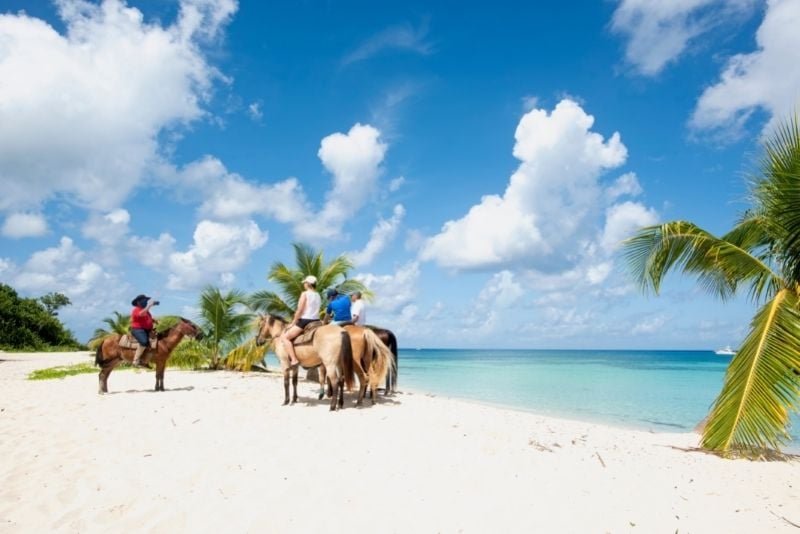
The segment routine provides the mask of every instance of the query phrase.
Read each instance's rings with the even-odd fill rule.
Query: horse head
[[[196,340],[203,340],[204,335],[200,327],[191,321],[182,317],[181,317],[179,322],[176,326],[176,329],[183,334]]]
[[[286,324],[283,320],[270,314],[260,316],[258,324],[258,332],[256,338],[256,345],[261,346],[271,339],[274,339],[280,336]]]

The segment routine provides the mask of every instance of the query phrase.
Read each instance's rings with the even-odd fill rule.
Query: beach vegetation
[[[696,278],[701,286],[725,300],[745,291],[758,308],[751,322],[749,331],[727,369],[723,386],[710,411],[702,434],[702,445],[705,449],[729,456],[765,457],[764,451],[778,450],[791,439],[788,428],[791,412],[797,412],[800,399],[800,123],[796,116],[775,129],[765,142],[757,173],[749,180],[751,205],[729,233],[718,237],[690,222],[678,220],[644,228],[624,243],[624,252],[633,274],[644,291],[658,293],[665,275],[671,271],[680,271]]]
[[[38,299],[20,297],[12,287],[5,284],[0,283],[0,348],[7,350],[20,351],[34,351],[75,350],[84,348],[54,314],[54,309],[48,308]]]
[[[214,286],[206,286],[201,293],[199,305],[200,326],[205,334],[202,340],[185,340],[176,348],[168,362],[172,366],[187,368],[230,369],[248,371],[255,365],[264,367],[265,347],[257,347],[254,342],[256,318],[247,306],[248,300],[246,294],[239,290],[234,289],[224,292]]]
[[[65,366],[58,366],[42,369],[32,371],[28,376],[28,380],[39,380],[62,379],[68,376],[72,376],[82,374],[97,374],[97,367],[92,363],[87,362]]]
[[[58,309],[72,304],[71,303],[70,299],[64,294],[57,292],[51,292],[39,298],[39,300],[45,308],[47,312],[54,316],[58,315]]]
[[[130,316],[114,311],[111,316],[103,318],[102,322],[106,324],[108,328],[99,328],[95,329],[92,338],[88,341],[88,345],[91,350],[95,350],[106,338],[115,335],[123,335],[128,333],[130,329]]]
[[[336,287],[340,293],[349,293],[359,290],[365,298],[372,298],[373,294],[365,285],[356,279],[348,278],[348,273],[355,267],[350,259],[343,253],[326,264],[323,251],[318,251],[306,244],[294,243],[295,261],[294,268],[278,261],[273,263],[267,275],[268,280],[276,284],[280,292],[262,290],[253,294],[249,300],[251,308],[264,313],[271,313],[280,317],[290,319],[295,312],[300,296],[303,291],[303,279],[311,274],[317,278],[316,290],[323,294],[327,288]]]

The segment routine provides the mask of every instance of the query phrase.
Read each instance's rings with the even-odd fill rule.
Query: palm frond
[[[254,336],[250,336],[247,340],[230,350],[226,355],[224,364],[227,369],[248,372],[255,363],[263,363],[269,346],[265,345],[260,347],[256,345]]]
[[[800,120],[796,114],[791,119],[780,124],[765,142],[760,174],[754,181],[752,189],[755,202],[764,213],[770,232],[777,244],[777,249],[781,254],[786,278],[795,283],[800,282],[800,208],[800,132]]]
[[[750,456],[756,455],[766,448],[778,449],[790,439],[786,427],[790,411],[797,411],[800,394],[800,381],[795,373],[800,369],[800,315],[797,296],[792,290],[784,289],[760,310],[751,323],[751,330],[727,370],[723,387],[711,411],[702,440],[703,447],[728,455],[735,454]]]
[[[190,339],[183,339],[173,351],[167,361],[167,366],[184,369],[199,369],[209,366],[211,351],[207,344],[202,341]]]
[[[692,223],[685,221],[674,221],[644,228],[623,243],[623,251],[630,270],[644,292],[651,290],[658,294],[664,276],[673,269],[696,276],[701,286],[723,299],[727,299],[735,294],[740,284],[747,282],[758,289],[756,295],[761,296],[763,290],[775,292],[781,286],[779,277],[757,256],[731,242],[716,237]]]
[[[291,316],[293,312],[293,308],[288,304],[278,295],[272,291],[261,290],[252,294],[248,300],[248,304],[250,308],[256,311],[264,313],[270,313],[282,317],[287,317]]]

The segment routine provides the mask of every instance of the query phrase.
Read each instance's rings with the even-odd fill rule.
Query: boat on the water
[[[735,355],[736,351],[731,348],[729,344],[728,346],[725,347],[714,351],[716,355]]]

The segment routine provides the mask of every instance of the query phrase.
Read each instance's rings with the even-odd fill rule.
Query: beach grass
[[[98,373],[98,368],[92,363],[79,363],[74,365],[59,366],[35,370],[28,374],[28,380],[39,380],[62,379],[68,376],[72,376],[81,374]]]

